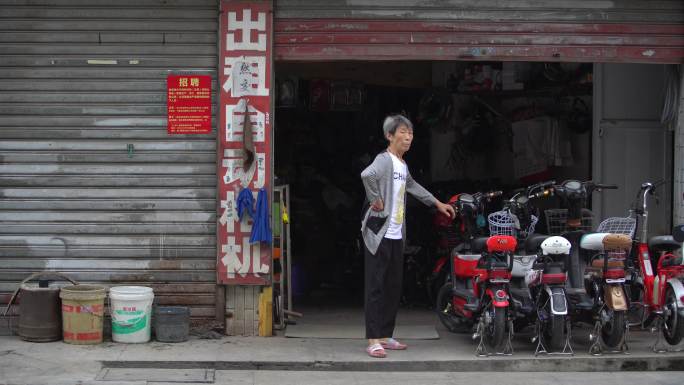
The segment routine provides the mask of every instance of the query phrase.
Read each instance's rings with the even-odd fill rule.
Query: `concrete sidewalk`
[[[25,342],[14,336],[0,337],[0,383],[21,383],[28,378],[34,383],[58,384],[59,378],[71,383],[78,381],[93,381],[105,368],[206,369],[220,371],[224,370],[349,371],[359,372],[368,371],[436,372],[445,371],[476,372],[575,372],[673,370],[684,370],[684,352],[657,354],[651,352],[650,347],[654,340],[654,334],[642,331],[630,333],[630,354],[606,354],[597,358],[588,354],[589,343],[586,330],[577,331],[573,337],[575,356],[534,356],[534,345],[529,341],[530,335],[517,335],[514,342],[515,355],[479,358],[474,355],[475,345],[469,335],[449,333],[439,327],[440,340],[405,340],[410,346],[407,351],[390,352],[387,359],[372,359],[365,354],[365,340],[283,338],[278,336],[268,338],[248,337],[226,337],[214,340],[193,338],[187,342],[175,344],[155,342],[140,344],[123,344],[108,342],[97,345],[70,345],[62,342],[42,343]],[[102,382],[111,385],[116,382]]]

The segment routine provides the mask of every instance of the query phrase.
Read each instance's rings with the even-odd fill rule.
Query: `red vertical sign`
[[[271,104],[272,20],[272,2],[246,2],[222,0],[220,19],[220,65],[219,78],[220,104],[218,160],[218,185],[219,199],[217,231],[217,268],[218,282],[226,284],[266,284],[270,282],[271,264],[271,246],[266,243],[250,243],[250,236],[253,222],[252,218],[237,219],[237,196],[245,187],[251,191],[256,201],[257,192],[263,188],[267,191],[270,209],[271,151],[271,132],[270,109]],[[251,132],[251,138],[244,133]]]
[[[206,75],[169,75],[167,78],[167,134],[211,134],[211,77]]]

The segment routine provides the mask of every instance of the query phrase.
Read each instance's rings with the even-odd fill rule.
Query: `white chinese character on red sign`
[[[252,11],[249,9],[243,9],[242,20],[238,21],[236,12],[229,12],[227,28],[228,32],[226,38],[226,48],[228,51],[239,50],[266,51],[266,43],[267,39],[266,30],[266,14],[263,12],[257,12],[257,21],[252,21]],[[242,36],[240,41],[236,41],[236,34],[230,31],[240,31]],[[253,42],[251,36],[253,30],[257,31],[257,41]]]
[[[226,254],[220,259],[226,268],[228,277],[234,277],[236,273],[243,277],[248,273],[257,274],[267,274],[270,270],[268,265],[261,263],[261,248],[259,243],[254,244],[250,244],[249,237],[242,237],[242,245],[236,244],[236,238],[228,235],[226,244],[222,246],[222,253]],[[238,255],[242,251],[242,261]]]
[[[225,140],[228,142],[242,142],[244,129],[245,117],[245,111],[248,110],[249,118],[252,126],[253,138],[254,143],[263,143],[265,139],[265,134],[266,114],[257,109],[253,105],[248,104],[248,100],[243,98],[239,101],[237,105],[226,105],[226,115]]]

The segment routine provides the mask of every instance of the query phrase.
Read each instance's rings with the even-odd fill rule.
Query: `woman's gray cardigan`
[[[377,234],[370,230],[366,225],[369,217],[374,216],[388,217],[391,215],[393,190],[393,162],[389,153],[386,151],[377,155],[374,161],[361,173],[361,177],[365,190],[367,199],[371,204],[378,199],[382,199],[384,206],[383,211],[377,212],[369,208],[363,217],[361,229],[362,235],[365,245],[372,254],[376,254],[379,245],[385,234],[390,224],[390,220],[386,220],[383,226]],[[408,171],[406,181],[406,191],[426,205],[433,206],[437,203],[435,197],[412,178]],[[406,239],[406,226],[404,221],[402,228],[402,239]]]

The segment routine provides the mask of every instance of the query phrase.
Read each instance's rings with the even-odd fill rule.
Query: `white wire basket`
[[[567,231],[567,217],[568,209],[548,209],[544,211],[548,235],[561,235]],[[590,210],[583,208],[581,215],[581,225],[577,229],[582,231],[591,232],[593,224],[593,214]]]
[[[636,227],[636,219],[629,217],[612,217],[604,220],[599,224],[596,230],[597,233],[607,233],[622,234],[627,235],[633,238]]]
[[[490,235],[510,235],[522,239],[527,238],[528,235],[533,233],[538,219],[535,215],[531,215],[531,224],[525,229],[518,229],[519,225],[515,220],[509,211],[505,210],[494,212],[488,215],[488,219]]]

